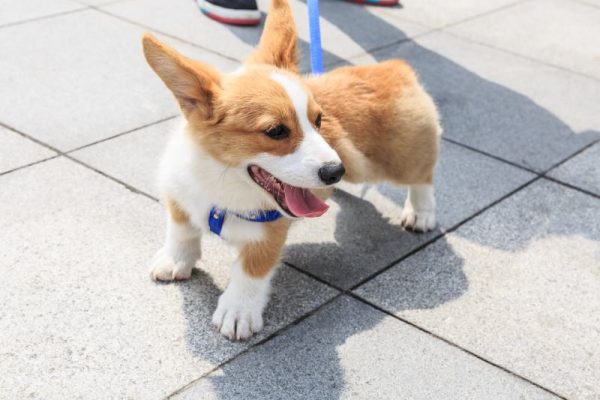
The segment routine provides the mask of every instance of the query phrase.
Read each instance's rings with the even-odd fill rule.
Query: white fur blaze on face
[[[230,281],[226,289],[219,298],[217,308],[213,315],[212,322],[220,332],[231,340],[243,340],[248,338],[262,329],[263,325],[262,313],[269,299],[270,282],[273,275],[274,269],[266,276],[262,278],[254,278],[245,273],[239,261],[236,261],[232,268]]]
[[[251,163],[259,166],[283,181],[292,185],[305,188],[316,188],[325,186],[318,176],[319,169],[326,163],[341,163],[340,157],[314,128],[308,118],[308,94],[300,84],[293,79],[283,74],[274,72],[270,77],[281,85],[288,95],[295,109],[304,137],[297,149],[293,153],[283,156],[276,156],[268,154],[262,154],[254,158]]]

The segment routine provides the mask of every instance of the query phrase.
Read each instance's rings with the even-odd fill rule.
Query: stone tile
[[[347,191],[337,191],[330,202],[331,208],[324,216],[314,220],[303,220],[292,227],[284,260],[342,288],[349,288],[413,250],[445,229],[458,223],[532,178],[532,174],[447,142],[443,142],[441,157],[435,181],[438,210],[437,215],[440,228],[428,234],[417,234],[404,231],[400,225],[399,220],[405,196],[405,189],[388,185],[375,186],[346,184],[341,187]]]
[[[0,6],[0,27],[3,25],[12,24],[33,19],[69,11],[84,8],[75,1],[63,0],[19,0],[17,1],[3,0]]]
[[[587,190],[600,196],[600,143],[597,143],[552,171],[548,174],[550,176],[583,189]]]
[[[6,28],[0,30],[0,46],[3,50],[3,61],[0,85],[4,93],[11,94],[0,97],[0,120],[64,151],[126,131],[177,113],[177,107],[168,91],[147,65],[142,54],[140,38],[144,30],[106,15],[90,10]],[[233,68],[234,63],[197,49],[168,39],[165,41],[191,54],[222,67]]]
[[[168,137],[183,121],[178,117],[98,144],[70,153],[74,157],[97,169],[102,171],[156,198],[161,198],[157,186],[157,178],[160,159],[165,148]]]
[[[600,201],[593,197],[542,179],[534,183],[358,289],[357,294],[417,325],[568,398],[595,398],[600,391],[600,336]]]
[[[412,327],[348,297],[341,297],[285,333],[243,355],[182,392],[175,399],[320,399],[519,399],[555,399],[552,395],[524,381]]]
[[[404,58],[413,65],[440,108],[445,136],[537,171],[543,171],[600,137],[600,115],[597,111],[597,105],[600,101],[600,82],[547,66],[483,46],[462,40],[454,36],[439,32],[374,53],[375,59]],[[358,58],[351,61],[362,63],[362,59]]]
[[[449,31],[476,41],[504,49],[595,77],[600,79],[600,59],[598,51],[600,47],[600,9],[574,1],[550,0],[532,0],[518,5],[450,28]]]
[[[0,232],[0,272],[6,277],[0,295],[0,393],[9,398],[162,398],[315,307],[334,295],[334,291],[289,268],[283,268],[276,277],[273,298],[268,309],[264,333],[249,343],[229,343],[210,327],[210,316],[227,279],[229,264],[234,257],[218,238],[207,238],[204,243],[204,260],[191,281],[179,284],[155,284],[148,279],[147,263],[162,242],[164,216],[162,208],[158,203],[133,193],[92,171],[62,157],[0,177],[0,212],[3,228]]]
[[[20,167],[39,160],[54,156],[56,153],[32,141],[2,127],[0,127],[0,173]]]
[[[259,40],[263,26],[255,27],[238,27],[217,23],[202,14],[193,0],[176,0],[166,3],[160,0],[138,0],[125,2],[105,7],[105,11],[153,28],[238,60],[243,60],[255,47]],[[336,0],[325,0],[320,3],[321,15],[322,44],[324,51],[324,62],[328,64],[342,61],[343,59],[361,54],[370,49],[427,31],[428,27],[381,13],[377,10],[351,4],[341,4]],[[309,71],[309,53],[308,46],[309,36],[306,4],[298,0],[291,0],[291,5],[293,9],[299,33],[302,67],[302,71]],[[265,14],[270,4],[269,0],[261,0],[258,5]],[[171,18],[163,18],[167,14]]]
[[[470,0],[458,0],[450,2],[442,0],[432,0],[428,1],[412,0],[401,0],[402,6],[397,8],[382,8],[383,11],[392,15],[396,15],[400,18],[437,28],[452,24],[487,13],[492,13],[496,10],[518,3],[518,0],[490,0],[486,1]]]

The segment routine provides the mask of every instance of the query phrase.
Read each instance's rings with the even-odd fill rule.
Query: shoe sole
[[[238,10],[221,7],[208,2],[205,0],[197,0],[197,3],[201,11],[210,18],[222,23],[234,25],[249,26],[258,25],[261,20],[261,15],[259,10]]]

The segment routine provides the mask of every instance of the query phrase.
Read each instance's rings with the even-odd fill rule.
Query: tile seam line
[[[108,11],[103,8],[99,6],[89,6],[89,10],[90,9],[107,16],[135,26],[140,27],[147,30],[170,38],[207,52],[236,63],[240,64],[244,61],[230,56],[226,55],[198,44],[163,31],[144,24],[121,16]],[[140,39],[141,42],[141,36]]]
[[[467,349],[437,334],[395,314],[375,304],[355,293],[351,292],[352,293],[343,293],[379,311],[400,321],[449,345],[488,364],[509,374],[519,379],[562,399],[567,400],[567,397],[547,388],[546,387],[503,366],[487,359],[470,350]]]
[[[498,12],[533,0],[517,0],[517,1],[477,14],[452,22],[435,27],[418,22],[406,19],[402,21],[413,23],[417,23],[425,27],[429,28],[429,30],[413,36],[404,38],[385,44],[366,49],[362,52],[348,57],[342,60],[329,62],[325,66],[329,68],[342,64],[351,60],[387,49],[394,46],[403,44],[412,40],[424,37],[428,35],[443,31],[447,28]]]
[[[56,158],[62,157],[62,155],[58,154],[52,156],[43,158],[14,168],[4,171],[0,172],[0,177],[4,175],[7,175],[11,173],[16,172],[41,163],[52,160]]]
[[[1,25],[0,24],[0,29],[13,27],[26,24],[53,18],[71,14],[77,13],[88,10],[92,8],[91,6],[85,6],[80,3],[76,3],[81,8],[77,8],[70,10],[54,13],[32,18],[11,22]]]
[[[594,145],[600,143],[600,139],[596,139],[570,154],[561,160],[551,165],[551,166],[540,172],[534,170],[492,154],[487,152],[446,137],[441,138],[448,142],[479,154],[485,156],[514,167],[521,169],[522,171],[530,173],[542,178],[552,181],[557,184],[560,184],[569,188],[594,197],[599,197],[599,195],[586,189],[553,177],[548,174],[560,166],[566,163]]]
[[[540,175],[542,173],[529,168],[495,155],[463,143],[454,139],[442,136],[442,140],[452,144],[482,155],[511,166],[519,169],[523,171],[531,173],[536,175]]]
[[[299,324],[306,319],[315,314],[325,307],[344,295],[345,294],[339,291],[332,298],[325,301],[291,322],[268,335],[264,338],[245,349],[239,353],[224,361],[205,373],[172,392],[162,399],[168,400],[184,392],[214,372],[236,360],[240,357],[276,338]]]
[[[472,39],[471,37],[464,36],[451,31],[447,31],[444,27],[441,31],[459,40],[474,44],[507,54],[512,55],[512,56],[551,68],[579,76],[595,82],[600,82],[600,78],[589,75],[583,72],[576,71],[566,67],[562,66],[537,58],[518,53],[505,48],[499,47],[495,45]]]
[[[64,154],[70,154],[75,152],[81,150],[121,137],[141,130],[147,128],[172,120],[178,117],[181,114],[176,114],[140,126],[127,130],[105,138],[73,148],[69,150],[64,151]]]
[[[156,202],[160,201],[153,196],[135,187],[92,166],[44,142],[34,138],[27,134],[15,128],[0,122],[0,126],[18,134],[36,143],[57,153],[57,155],[48,159],[37,162],[36,164],[53,159],[61,157],[61,156],[86,168],[97,173],[98,174],[119,184],[133,193],[141,195]]]
[[[537,175],[522,184],[483,207],[469,216],[450,227],[428,241],[390,263],[380,270],[368,276],[352,286],[347,290],[353,291],[374,278],[384,273],[397,264],[414,255],[421,250],[436,242],[440,239],[448,234],[453,232],[465,224],[517,193],[542,178],[541,176]]]

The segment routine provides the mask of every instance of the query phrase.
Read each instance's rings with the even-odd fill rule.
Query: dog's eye
[[[322,114],[318,114],[318,115],[315,121],[315,125],[318,130],[321,126],[321,124]]]
[[[284,125],[281,124],[276,126],[265,131],[264,133],[268,136],[274,139],[279,140],[287,138],[289,136],[290,132],[289,128],[288,128]]]

